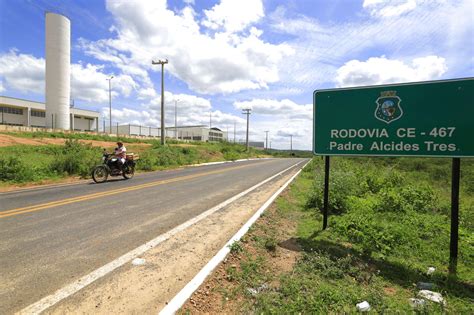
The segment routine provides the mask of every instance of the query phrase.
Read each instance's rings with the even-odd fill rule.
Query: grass
[[[122,136],[117,137],[113,137],[106,134],[93,134],[89,133],[67,132],[46,132],[38,131],[36,132],[0,132],[2,134],[18,137],[33,139],[51,138],[66,139],[106,141],[114,142],[118,141],[122,141],[124,143],[147,143],[152,144],[160,140],[134,138]],[[176,141],[170,138],[169,143],[176,143]]]
[[[323,161],[315,157],[312,162],[290,187],[287,194],[278,198],[275,205],[276,210],[265,215],[262,219],[271,224],[256,224],[245,238],[243,250],[239,255],[238,263],[227,284],[219,288],[226,296],[238,301],[238,312],[265,314],[295,314],[356,313],[355,304],[367,300],[376,313],[474,314],[474,195],[472,190],[474,161],[465,159],[462,162],[459,257],[457,278],[448,276],[449,252],[449,237],[450,159],[362,158],[333,158],[331,166],[331,183],[330,200],[332,205],[328,229],[322,231],[322,216],[320,210],[322,201]],[[274,270],[270,271],[275,250],[272,245],[283,241],[278,238],[281,228],[278,223],[282,219],[294,221],[297,226],[293,236],[300,245],[299,258],[290,272]],[[417,297],[417,282],[430,282],[434,284],[433,290],[441,293],[447,302],[445,306],[429,302],[422,308],[414,310],[409,303],[410,298]],[[271,284],[271,288],[255,294],[248,294],[248,288],[258,288],[265,284]],[[436,267],[436,272],[430,276],[426,274],[428,267]]]

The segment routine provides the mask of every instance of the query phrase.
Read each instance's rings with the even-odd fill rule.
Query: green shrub
[[[243,251],[243,248],[240,242],[238,241],[234,241],[233,243],[229,245],[230,252],[233,253],[239,253]]]
[[[335,229],[340,235],[344,235],[350,241],[358,245],[364,254],[369,255],[373,252],[377,252],[383,256],[390,254],[395,249],[405,243],[405,227],[401,224],[394,222],[384,221],[374,215],[374,213],[369,211],[353,211],[339,217],[334,218],[333,223]]]
[[[346,202],[351,195],[358,195],[362,192],[355,172],[335,170],[331,173],[329,188],[329,209],[332,213],[339,214],[344,212],[347,210],[347,206]],[[306,202],[305,207],[307,209],[316,208],[322,211],[323,205],[324,182],[321,179],[312,190]]]
[[[235,152],[225,152],[223,155],[224,159],[228,161],[234,161],[239,159],[239,155]]]
[[[264,246],[266,250],[270,251],[271,252],[275,252],[276,250],[277,244],[277,240],[273,237],[269,237],[267,238],[266,238]]]
[[[56,156],[49,166],[49,169],[53,172],[60,175],[64,174],[69,175],[78,175],[82,177],[87,177],[90,175],[92,168],[100,162],[101,153],[99,148],[95,148],[88,144],[83,144],[76,140],[67,139],[62,148],[62,152]]]
[[[304,253],[303,257],[298,263],[306,269],[310,269],[313,272],[318,272],[318,274],[326,278],[333,279],[339,279],[343,278],[349,266],[347,264],[347,259],[332,259],[324,253],[316,251],[317,252]]]
[[[159,166],[180,165],[182,164],[181,161],[179,154],[176,154],[173,150],[166,146],[164,147],[160,147],[153,153],[157,154],[157,165]]]
[[[0,158],[0,181],[6,182],[7,181],[19,182],[30,181],[35,178],[35,170],[27,165],[20,159],[17,157],[12,156],[4,158]]]
[[[436,210],[436,205],[438,201],[438,198],[435,194],[432,188],[426,185],[422,185],[414,186],[410,185],[403,188],[400,193],[406,202],[409,206],[409,210],[413,210],[419,212],[428,212]]]
[[[407,211],[409,205],[406,201],[404,197],[401,195],[399,190],[395,188],[384,188],[379,192],[378,197],[378,201],[375,207],[376,211],[383,212],[387,211],[392,212],[403,212]]]
[[[144,153],[140,155],[140,159],[138,161],[136,165],[138,170],[150,171],[154,170],[157,164],[157,160],[155,156],[155,155],[150,152],[144,152]]]
[[[401,188],[385,188],[380,191],[378,195],[378,202],[375,209],[380,212],[390,211],[391,212],[406,212],[410,211],[425,212],[433,211],[435,210],[438,198],[430,187],[425,185],[417,186],[408,185],[408,186]]]

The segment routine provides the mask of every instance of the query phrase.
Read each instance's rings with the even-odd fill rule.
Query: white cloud
[[[4,91],[5,91],[3,80],[3,79],[0,78],[0,93]]]
[[[102,66],[87,64],[85,66],[81,64],[71,64],[71,93],[73,98],[75,98],[90,102],[104,103],[109,100],[108,87],[108,83],[107,79],[111,76],[102,72],[103,68]],[[114,96],[121,95],[128,97],[130,94],[137,86],[133,79],[127,75],[117,75],[111,80],[111,85]]]
[[[254,114],[262,115],[266,115],[283,116],[289,119],[296,119],[294,118],[312,120],[313,111],[312,104],[302,105],[297,104],[289,99],[278,100],[270,99],[254,99],[249,101],[239,101],[234,103],[234,108],[241,109],[250,108]]]
[[[38,94],[44,94],[45,88],[45,60],[42,58],[37,58],[31,55],[23,54],[19,53],[15,50],[11,50],[7,53],[0,55],[0,76],[5,84],[4,90],[13,90],[25,93],[32,92]],[[103,72],[103,66],[77,63],[71,65],[71,98],[78,100],[82,100],[93,103],[103,103],[109,100],[108,89],[108,83],[106,80],[110,75]],[[120,95],[127,97],[137,86],[131,76],[127,75],[117,75],[112,81],[112,89],[115,96]]]
[[[400,0],[396,1],[378,0],[364,0],[363,5],[364,9],[370,10],[371,15],[385,18],[392,17],[396,17],[411,11],[417,7],[417,0]]]
[[[174,94],[165,90],[165,124],[168,126],[174,126],[175,122],[175,105],[177,109],[177,115],[178,125],[182,126],[197,125],[209,125],[209,114],[212,113],[212,125],[222,128],[233,126],[234,122],[241,124],[244,120],[240,117],[221,112],[220,110],[213,110],[211,104],[210,100],[193,95],[187,94]],[[139,109],[131,109],[127,107],[120,109],[115,108],[112,112],[113,121],[122,124],[139,124],[145,126],[160,126],[161,116],[161,96],[153,89],[147,91],[147,97],[143,99],[143,103],[139,107]],[[109,109],[105,106],[102,110],[104,119],[108,119],[109,115]]]
[[[132,76],[134,71],[159,71],[161,67],[151,66],[151,60],[157,58],[168,58],[169,62],[164,69],[188,84],[189,88],[200,93],[232,93],[244,90],[267,88],[268,84],[279,81],[279,66],[282,59],[294,52],[287,44],[271,44],[260,39],[262,31],[250,26],[263,15],[263,6],[255,1],[250,1],[256,13],[237,14],[234,19],[228,20],[226,17],[228,5],[234,3],[223,0],[221,4],[208,11],[208,21],[227,29],[223,32],[217,32],[212,35],[201,31],[195,12],[191,7],[186,7],[180,12],[176,13],[168,9],[165,1],[141,1],[107,1],[107,8],[114,17],[117,25],[112,28],[117,36],[113,39],[105,39],[93,42],[82,39],[79,44],[86,53],[104,61],[111,62]],[[249,28],[248,34],[229,33],[228,30],[235,30],[242,27]],[[148,80],[144,77],[144,83]],[[130,69],[125,68],[126,64]]]
[[[260,20],[264,15],[264,10],[262,0],[221,0],[221,2],[217,4],[209,10],[203,10],[206,18],[201,24],[213,30],[216,30],[222,28],[227,32],[238,32],[242,31],[250,25]]]
[[[5,84],[3,88],[7,90],[11,89],[23,92],[44,93],[44,82],[45,60],[42,58],[37,58],[28,54],[19,54],[17,50],[12,49],[8,52],[0,55],[0,76]]]
[[[337,70],[337,75],[336,79],[338,87],[369,85],[377,84],[396,83],[420,81],[431,80],[440,78],[447,70],[446,62],[444,58],[436,56],[428,56],[414,59],[411,64],[407,64],[399,60],[391,60],[383,57],[374,57],[370,58],[366,61],[352,60],[346,63]]]
[[[334,86],[337,75],[337,70],[348,61],[355,59],[364,60],[374,56],[386,55],[388,59],[408,60],[432,55],[443,56],[450,69],[444,73],[444,77],[452,79],[473,71],[468,62],[474,54],[474,26],[472,22],[473,2],[469,0],[454,0],[452,1],[418,1],[416,9],[401,15],[395,19],[359,18],[338,23],[326,23],[303,16],[293,17],[287,8],[281,7],[269,15],[273,31],[292,37],[289,43],[295,50],[295,54],[286,58],[285,62],[288,66],[281,69],[279,86],[294,86],[309,92],[322,85]],[[377,55],[371,55],[375,50]]]

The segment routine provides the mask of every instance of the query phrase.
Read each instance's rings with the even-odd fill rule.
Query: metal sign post
[[[324,231],[327,227],[328,223],[328,216],[329,196],[329,182],[330,162],[330,156],[325,156],[325,170],[324,191],[324,195],[323,216],[323,229]]]
[[[459,158],[453,158],[452,163],[452,176],[451,199],[451,224],[450,247],[450,260],[449,271],[451,274],[455,274],[457,269],[458,247],[458,240],[459,218],[459,198],[460,176],[460,164],[461,162]]]
[[[450,273],[455,274],[458,254],[459,205],[460,157],[474,157],[474,142],[471,137],[474,133],[474,78],[460,79],[337,89],[314,91],[314,154],[325,156],[325,180],[323,214],[323,229],[326,229],[328,223],[329,165],[329,156],[400,156],[423,157],[453,157],[452,172],[450,261]]]

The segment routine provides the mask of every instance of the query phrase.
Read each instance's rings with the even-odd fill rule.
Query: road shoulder
[[[147,252],[139,258],[146,260],[143,265],[135,266],[128,264],[94,283],[46,311],[47,314],[80,313],[147,313],[159,311],[175,296],[214,255],[243,224],[252,216],[257,209],[298,170],[294,169],[281,176],[205,219],[181,232],[174,237]]]

